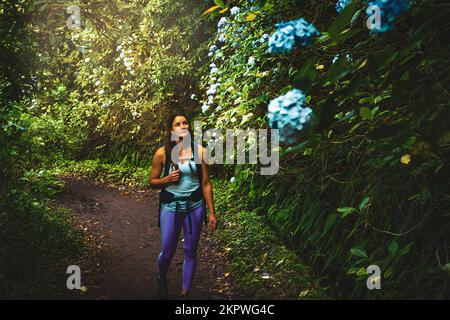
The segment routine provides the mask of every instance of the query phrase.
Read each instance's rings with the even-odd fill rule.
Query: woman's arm
[[[178,181],[180,177],[179,169],[175,171],[170,173],[171,174],[160,179],[161,172],[163,168],[165,157],[165,152],[163,147],[160,147],[156,152],[152,160],[152,166],[149,178],[149,182],[151,187],[155,189],[162,188],[171,183]]]
[[[203,195],[208,206],[210,213],[209,220],[212,230],[216,229],[218,221],[215,215],[215,211],[213,197],[213,192],[212,185],[209,178],[209,173],[207,165],[205,158],[205,148],[201,147],[200,151],[202,162],[202,185]]]

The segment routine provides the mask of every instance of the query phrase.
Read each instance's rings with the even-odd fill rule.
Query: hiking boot
[[[157,299],[162,300],[167,300],[168,298],[168,293],[167,280],[161,280],[158,275],[156,280],[157,292]]]

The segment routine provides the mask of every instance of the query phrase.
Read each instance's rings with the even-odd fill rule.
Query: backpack
[[[199,201],[203,198],[203,203],[205,215],[205,224],[207,224],[207,220],[206,209],[205,204],[206,202],[203,196],[202,181],[202,172],[201,163],[198,163],[200,159],[198,154],[198,150],[194,147],[194,143],[192,140],[191,145],[191,149],[196,163],[197,175],[199,179],[199,187],[195,190],[191,192],[188,196],[181,197],[177,197],[169,191],[165,187],[161,189],[159,200],[159,209],[158,226],[160,229],[161,213],[161,203],[170,203],[175,201],[175,214],[179,213],[178,212],[178,207],[179,201],[185,201],[187,200],[195,202]],[[166,148],[165,153],[165,157],[164,172],[162,177],[168,176],[169,174],[170,165],[172,161],[170,152]],[[188,207],[188,212],[189,228],[190,228],[189,232],[192,233],[192,220],[190,215],[189,204]]]

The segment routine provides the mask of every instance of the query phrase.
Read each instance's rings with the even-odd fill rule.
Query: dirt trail
[[[66,184],[63,192],[58,199],[59,204],[71,210],[79,227],[83,228],[88,245],[89,250],[79,263],[82,274],[82,284],[88,289],[81,297],[85,299],[156,299],[155,290],[155,279],[157,267],[156,260],[160,250],[160,230],[157,225],[158,219],[158,197],[155,191],[138,191],[121,188],[99,185],[90,180],[71,176],[63,177]],[[191,294],[191,299],[231,299],[231,290],[229,282],[224,284],[222,279],[224,264],[209,227],[203,226],[202,237],[199,243],[197,269]],[[169,271],[169,294],[171,298],[176,298],[180,292],[181,287],[183,254],[182,245],[183,232],[181,233],[178,248]]]

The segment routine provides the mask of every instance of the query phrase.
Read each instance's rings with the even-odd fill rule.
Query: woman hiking
[[[183,228],[184,238],[184,255],[182,288],[180,299],[188,299],[196,267],[196,254],[202,228],[203,221],[209,221],[212,231],[216,229],[218,221],[215,215],[212,186],[209,177],[207,163],[205,157],[205,148],[195,143],[189,123],[189,119],[185,114],[177,113],[169,117],[167,125],[167,135],[165,145],[159,148],[153,156],[151,172],[149,178],[151,187],[162,189],[160,195],[159,224],[161,231],[162,249],[157,260],[158,267],[157,286],[157,294],[159,299],[168,299],[167,280],[167,274],[169,266],[175,253],[180,232]],[[207,220],[206,216],[206,209],[205,204],[207,204],[210,213]]]

